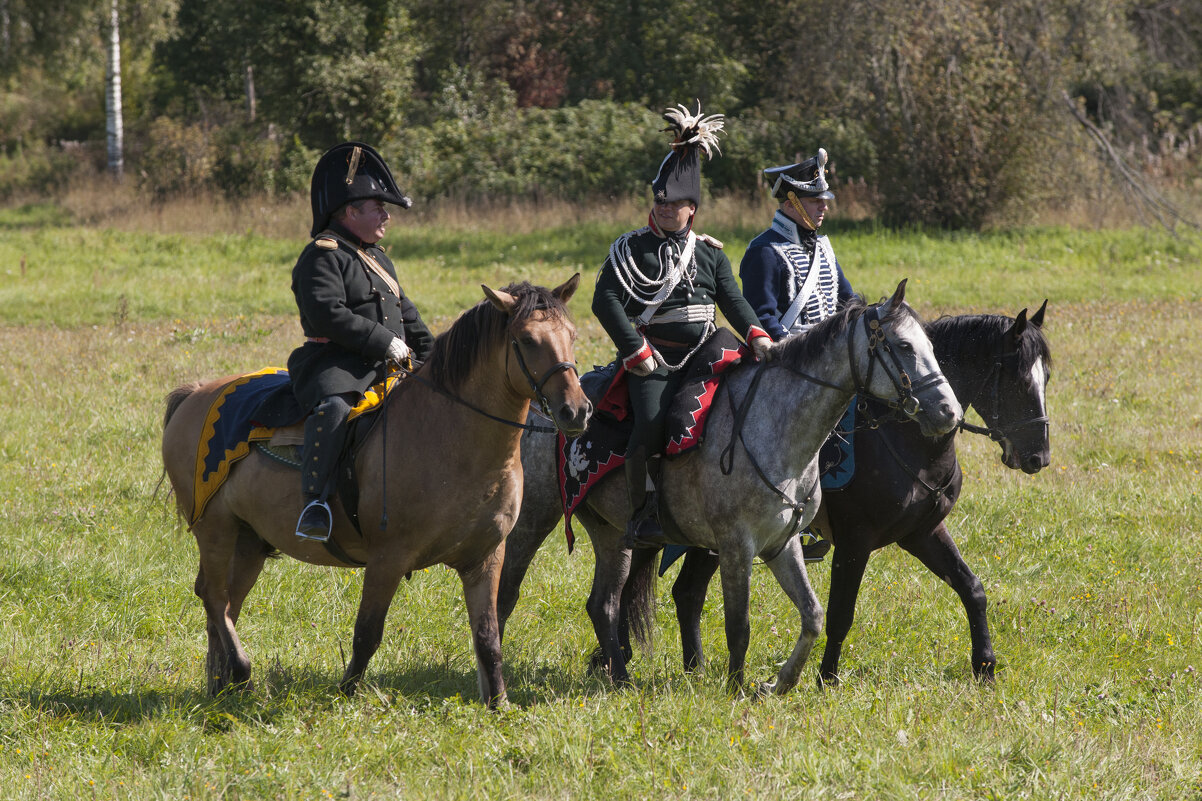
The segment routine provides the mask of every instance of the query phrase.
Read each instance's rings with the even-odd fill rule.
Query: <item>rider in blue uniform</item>
[[[802,332],[830,316],[853,295],[852,287],[841,270],[828,237],[818,233],[833,194],[826,179],[827,152],[820,147],[815,156],[799,163],[764,170],[772,184],[772,197],[781,203],[770,227],[751,241],[740,264],[743,293],[754,309],[762,327],[776,340]],[[813,561],[821,559],[830,548],[828,541],[818,540],[805,546],[806,559]],[[838,427],[850,430],[854,410],[850,409]]]

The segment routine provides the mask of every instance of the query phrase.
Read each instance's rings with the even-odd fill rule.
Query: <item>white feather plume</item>
[[[702,115],[699,100],[696,114],[692,114],[683,104],[665,110],[663,117],[671,126],[667,129],[676,132],[673,147],[682,147],[696,144],[705,152],[707,159],[712,159],[714,151],[721,154],[717,136],[724,129],[724,114]]]

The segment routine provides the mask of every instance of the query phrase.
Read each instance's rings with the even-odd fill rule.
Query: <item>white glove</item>
[[[412,351],[402,339],[398,337],[393,339],[388,347],[387,354],[387,359],[399,365],[412,355]]]
[[[655,354],[651,353],[641,361],[629,367],[627,371],[636,376],[646,376],[650,374],[657,368],[658,364]]]
[[[770,337],[764,336],[756,336],[750,340],[749,344],[757,361],[768,362],[774,358],[774,354],[772,348],[773,343]]]

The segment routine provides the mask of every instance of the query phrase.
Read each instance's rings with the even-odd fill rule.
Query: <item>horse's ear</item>
[[[889,300],[886,305],[890,310],[897,307],[904,302],[905,290],[908,278],[903,278],[899,283],[895,291]]]
[[[1030,324],[1038,328],[1042,328],[1045,313],[1048,301],[1046,298],[1039,309],[1029,319]]]
[[[511,312],[517,301],[512,295],[503,291],[490,289],[487,285],[482,284],[481,287],[487,299],[499,310],[507,314]]]
[[[578,287],[582,275],[578,272],[562,284],[552,290],[552,294],[562,303],[566,305],[568,301],[573,295]]]
[[[1023,334],[1028,324],[1027,309],[1025,308],[1019,312],[1010,328],[1006,332],[1006,338],[1013,341],[1017,341]]]

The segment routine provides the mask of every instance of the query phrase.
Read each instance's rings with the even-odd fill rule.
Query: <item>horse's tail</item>
[[[163,420],[164,429],[181,404],[200,387],[200,383],[193,383],[179,386],[172,390],[166,397],[166,407]]]
[[[655,589],[657,581],[656,571],[657,557],[641,560],[643,564],[629,574],[624,592],[622,605],[626,611],[631,634],[638,644],[645,648],[650,646],[654,630],[653,626],[656,603]]]
[[[175,387],[167,396],[165,402],[165,410],[162,424],[165,429],[175,413],[185,400],[193,394],[202,384],[198,382]],[[154,491],[155,498],[166,481],[167,476],[166,465],[165,465]],[[187,519],[183,510],[177,509],[180,519]],[[171,485],[168,483],[168,499],[173,494]]]

